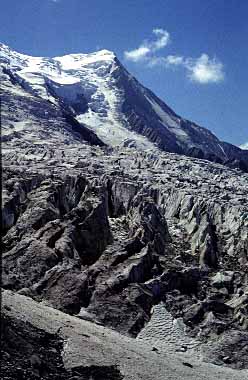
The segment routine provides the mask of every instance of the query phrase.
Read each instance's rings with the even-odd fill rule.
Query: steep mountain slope
[[[65,105],[51,102],[50,99],[41,98],[21,84],[18,81],[9,69],[3,68],[0,72],[1,90],[0,88],[1,100],[1,137],[4,144],[4,151],[17,146],[36,148],[34,147],[45,144],[66,144],[70,142],[87,142],[103,146],[104,144],[95,133],[82,124],[79,124],[74,118],[69,108]]]
[[[220,142],[210,131],[180,117],[149,90],[145,88],[133,77],[124,68],[112,52],[105,50],[90,54],[74,54],[52,58],[32,57],[15,52],[4,45],[0,45],[0,61],[5,74],[9,76],[28,92],[59,107],[67,108],[73,116],[80,124],[85,125],[97,134],[100,139],[107,144],[114,146],[122,144],[136,146],[142,149],[149,149],[157,147],[163,150],[211,160],[224,163],[233,167],[239,167],[243,170],[248,170],[248,152],[232,145]]]

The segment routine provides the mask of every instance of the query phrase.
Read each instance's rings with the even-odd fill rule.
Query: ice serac
[[[169,350],[174,354],[179,350],[218,365],[227,365],[236,369],[247,368],[248,360],[247,354],[248,324],[247,312],[248,296],[247,264],[248,240],[248,174],[215,163],[167,152],[143,152],[127,147],[118,148],[100,147],[79,143],[57,146],[50,144],[25,148],[15,143],[15,148],[8,152],[4,149],[3,193],[2,282],[3,287],[47,304],[66,313],[107,326],[123,334],[143,339],[158,350]]]
[[[54,58],[32,57],[18,53],[1,44],[0,49],[0,61],[5,74],[17,82],[24,89],[38,98],[49,102],[60,109],[67,110],[74,120],[74,128],[81,129],[77,127],[87,128],[97,135],[100,140],[109,145],[116,146],[121,144],[125,146],[134,146],[141,150],[156,149],[182,154],[225,164],[231,167],[237,167],[244,171],[248,171],[248,152],[230,144],[222,142],[208,130],[179,116],[152,92],[140,84],[123,66],[113,52],[104,50],[88,54],[72,54]]]

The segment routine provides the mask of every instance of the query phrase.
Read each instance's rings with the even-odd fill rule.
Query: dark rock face
[[[218,163],[223,163],[232,168],[238,168],[246,172],[248,171],[248,152],[232,145],[221,141],[208,130],[190,121],[186,120],[179,116],[153,93],[148,89],[144,88],[138,81],[129,74],[116,58],[118,69],[113,72],[117,87],[124,93],[124,101],[122,106],[122,110],[126,117],[130,126],[131,130],[136,132],[145,136],[154,143],[161,149],[169,152],[173,152],[211,161]]]
[[[52,299],[55,306],[66,310],[75,312],[80,306],[79,298],[82,293],[87,294],[87,277],[80,271],[81,266],[93,264],[101,255],[111,238],[111,234],[107,217],[106,202],[100,188],[96,188],[92,191],[87,187],[84,178],[66,177],[61,181],[43,181],[38,188],[32,189],[25,200],[26,206],[23,213],[19,217],[17,222],[3,238],[3,247],[7,250],[3,275],[3,283],[5,287],[18,290],[35,286],[34,292],[40,297],[44,296]],[[17,244],[19,233],[23,237],[21,244]]]
[[[122,110],[126,117],[130,125],[132,130],[147,137],[150,140],[158,145],[161,149],[172,152],[182,153],[183,151],[170,130],[161,125],[161,121],[149,102],[144,95],[145,92],[155,98],[154,94],[143,88],[141,86],[134,78],[130,78],[124,69],[120,65],[120,69],[115,74],[118,87],[122,89],[124,92],[125,99],[122,106]],[[177,116],[175,114],[170,108],[163,104],[166,113],[169,113],[173,118]]]

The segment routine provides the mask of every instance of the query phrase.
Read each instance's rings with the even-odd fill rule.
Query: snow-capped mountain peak
[[[56,57],[53,59],[61,64],[61,69],[64,70],[80,70],[80,68],[88,65],[92,65],[102,63],[108,64],[113,62],[116,57],[114,53],[108,50],[101,50],[94,53],[84,54],[73,54],[65,55],[60,57]]]
[[[105,49],[90,53],[74,53],[56,57],[50,57],[32,56],[25,54],[17,52],[8,46],[0,42],[0,58],[6,57],[11,65],[15,59],[18,61],[21,66],[25,60],[28,63],[34,61],[40,62],[42,61],[55,60],[62,61],[71,60],[71,62],[81,62],[83,65],[99,61],[104,61],[109,62],[113,61],[116,57],[115,53],[109,50]]]
[[[243,158],[246,153],[238,148],[220,141],[210,131],[180,117],[160,99],[149,90],[140,84],[121,64],[114,53],[108,50],[101,50],[93,53],[83,54],[70,54],[58,57],[33,57],[15,52],[6,45],[0,44],[0,64],[25,90],[58,106],[62,103],[64,107],[68,107],[77,121],[83,125],[87,125],[104,143],[114,146],[122,144],[135,146],[139,149],[160,149],[222,162]],[[245,155],[244,162],[248,161]]]

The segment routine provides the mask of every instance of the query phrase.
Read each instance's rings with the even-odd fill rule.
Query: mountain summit
[[[121,145],[135,147],[142,150],[157,149],[205,159],[226,164],[232,167],[238,167],[246,171],[248,170],[248,152],[230,144],[219,141],[217,137],[208,130],[179,116],[151,91],[140,84],[123,66],[113,52],[106,50],[102,50],[88,54],[71,54],[60,57],[33,57],[16,52],[5,45],[0,44],[0,63],[4,76],[4,81],[11,80],[11,85],[22,89],[27,97],[31,95],[36,97],[36,102],[41,101],[43,109],[48,100],[50,109],[56,107],[58,111],[62,108],[66,113],[68,123],[68,115],[78,133],[83,132],[87,141],[92,139],[96,142],[113,146]],[[11,130],[20,133],[20,124],[17,125],[18,132],[15,127]],[[3,134],[10,134],[8,129]]]

